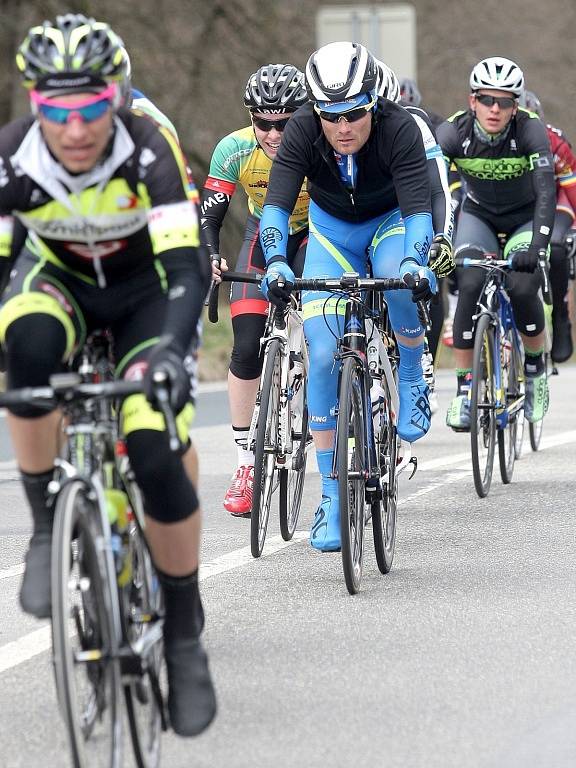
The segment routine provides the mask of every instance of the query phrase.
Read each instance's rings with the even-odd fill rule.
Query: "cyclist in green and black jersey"
[[[499,232],[509,236],[504,254],[512,258],[513,269],[507,282],[517,326],[522,337],[526,354],[526,390],[525,413],[530,421],[539,421],[547,411],[549,395],[543,357],[544,345],[544,312],[539,292],[538,252],[548,248],[554,220],[555,204],[554,170],[546,128],[536,115],[518,108],[518,99],[524,88],[523,72],[513,61],[498,56],[480,61],[471,72],[469,109],[455,114],[437,129],[437,137],[448,163],[454,163],[465,182],[466,194],[459,217],[455,246],[457,256],[475,256],[479,248],[486,252],[497,252]],[[459,294],[454,323],[454,355],[457,368],[458,390],[448,409],[447,424],[458,432],[470,429],[469,397],[473,348],[473,314],[484,278],[482,270],[458,268],[457,275]]]

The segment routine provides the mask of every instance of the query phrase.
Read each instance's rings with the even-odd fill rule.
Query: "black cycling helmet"
[[[289,64],[268,64],[261,67],[249,77],[246,87],[244,99],[245,106],[252,111],[282,113],[295,111],[308,100],[304,82],[304,74],[294,66]]]
[[[126,54],[122,41],[106,23],[98,22],[81,14],[58,15],[54,23],[46,21],[41,25],[33,27],[29,30],[16,55],[16,63],[27,88],[42,90],[95,90],[116,82],[121,92],[129,73]]]
[[[379,77],[375,60],[371,53],[362,44],[350,42],[334,42],[321,47],[310,56],[306,68],[306,85],[310,100],[317,102],[342,102],[366,94],[375,95]]]
[[[421,103],[421,95],[416,83],[415,80],[408,78],[402,78],[400,81],[400,104],[418,107]]]

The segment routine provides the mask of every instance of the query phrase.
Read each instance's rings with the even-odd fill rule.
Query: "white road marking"
[[[0,674],[21,664],[51,648],[51,628],[47,626],[23,636],[0,647]],[[244,547],[202,564],[200,570],[200,580],[203,581],[217,575],[254,562],[249,547]],[[413,494],[400,498],[400,505],[408,504],[419,497],[436,491],[443,486],[457,482],[470,476],[471,468],[463,467],[449,474],[440,481],[430,483]],[[297,531],[291,541],[286,542],[279,536],[270,537],[266,542],[262,557],[268,557],[283,549],[308,538],[307,531]],[[576,429],[551,436],[543,436],[540,451],[571,443],[576,442]],[[470,461],[469,454],[462,453],[423,462],[421,466],[423,470],[458,464]],[[19,565],[0,572],[0,579],[20,575],[24,566]]]
[[[0,580],[17,576],[20,576],[24,571],[24,563],[16,565],[4,570],[0,571]]]
[[[45,626],[40,629],[34,631],[0,647],[0,674],[7,670],[17,666],[46,651],[51,647],[51,626]]]

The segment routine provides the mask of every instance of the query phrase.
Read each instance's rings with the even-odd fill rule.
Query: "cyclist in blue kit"
[[[260,229],[267,269],[261,288],[269,300],[280,305],[286,301],[295,278],[286,258],[288,219],[305,176],[311,200],[309,212],[309,237],[303,277],[336,277],[347,271],[366,274],[368,248],[374,276],[402,276],[413,286],[412,291],[389,292],[386,298],[400,353],[399,383],[400,401],[398,431],[401,438],[412,443],[426,434],[430,425],[429,393],[422,374],[423,331],[414,301],[429,299],[435,290],[435,277],[428,265],[428,251],[432,239],[431,194],[426,157],[421,134],[412,116],[398,105],[377,96],[378,71],[374,58],[363,45],[342,41],[324,46],[310,56],[306,69],[306,84],[311,103],[301,107],[289,121],[272,169]],[[342,303],[322,292],[306,292],[303,296],[305,331],[310,353],[309,388],[310,421],[322,480],[322,496],[309,537],[313,547],[324,552],[340,549],[338,482],[330,476],[333,462],[338,370],[333,361]]]

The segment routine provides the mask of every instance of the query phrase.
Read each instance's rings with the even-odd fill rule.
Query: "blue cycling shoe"
[[[421,378],[415,381],[399,381],[399,389],[400,409],[398,421],[398,434],[404,441],[413,442],[424,436],[429,431],[431,420],[431,411],[429,401],[429,389],[424,379]]]
[[[339,503],[338,497],[333,497],[323,496],[320,504],[316,512],[310,533],[310,543],[313,548],[323,552],[332,552],[341,550]]]

